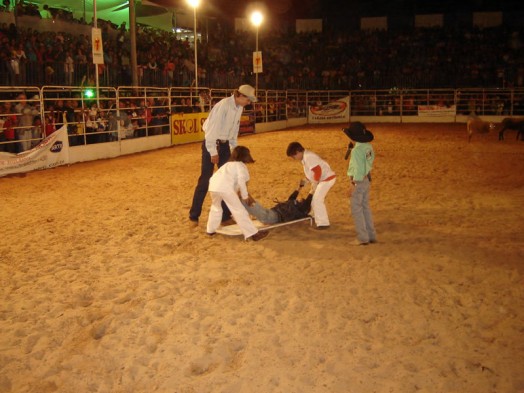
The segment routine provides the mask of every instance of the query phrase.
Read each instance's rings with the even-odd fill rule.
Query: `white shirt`
[[[209,191],[214,192],[240,192],[242,199],[248,199],[247,183],[250,179],[249,172],[246,165],[242,162],[238,161],[230,161],[221,166],[212,176],[209,183]]]
[[[234,95],[223,99],[216,104],[212,109],[208,117],[205,121],[202,127],[205,133],[205,144],[207,149],[211,156],[217,155],[216,140],[228,140],[231,149],[237,146],[237,141],[240,124],[240,119],[243,112],[244,106],[236,105]]]
[[[310,182],[320,182],[325,180],[329,178],[333,178],[335,176],[335,172],[330,168],[329,164],[313,152],[306,149],[304,152],[302,162],[304,169],[305,175]],[[321,173],[319,179],[315,179],[315,174],[313,169],[320,166]]]

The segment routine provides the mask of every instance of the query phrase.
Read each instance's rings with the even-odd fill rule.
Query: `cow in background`
[[[476,116],[470,116],[467,121],[468,144],[470,142],[473,134],[484,134],[488,133],[495,128],[494,123],[490,122],[486,122],[482,120]]]
[[[524,118],[504,118],[501,123],[499,133],[499,140],[504,140],[504,132],[507,130],[516,130],[517,134],[516,139],[519,140],[524,140]]]

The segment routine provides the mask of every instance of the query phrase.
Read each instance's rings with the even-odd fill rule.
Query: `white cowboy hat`
[[[250,85],[242,85],[238,88],[238,92],[248,97],[251,102],[257,102],[257,99],[255,95],[255,89]]]

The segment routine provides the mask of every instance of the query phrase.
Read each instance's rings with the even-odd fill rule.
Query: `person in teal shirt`
[[[351,213],[354,221],[357,237],[351,244],[354,245],[366,245],[376,242],[376,233],[369,204],[371,175],[370,174],[373,166],[375,155],[373,147],[370,142],[375,138],[362,122],[352,122],[349,127],[343,130],[344,132],[355,144],[351,151],[349,166],[347,172],[350,182],[350,193]]]

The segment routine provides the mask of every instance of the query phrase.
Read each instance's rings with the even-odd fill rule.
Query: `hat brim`
[[[243,85],[238,88],[238,93],[239,93],[246,97],[252,102],[256,102],[258,101],[256,95],[255,97],[256,91],[252,86],[248,85]]]
[[[348,137],[352,140],[356,142],[363,143],[367,143],[373,141],[374,137],[374,136],[370,131],[366,129],[364,133],[358,132],[356,132],[352,130],[348,130],[348,132],[344,131]]]

